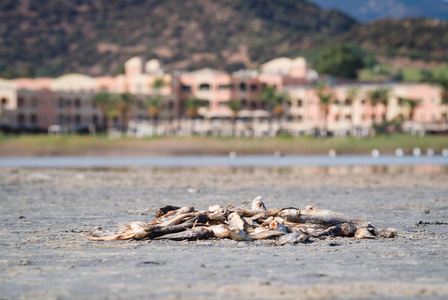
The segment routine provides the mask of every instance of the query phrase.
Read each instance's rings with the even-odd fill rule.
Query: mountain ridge
[[[311,58],[323,48],[334,43],[354,41],[376,55],[377,48],[381,55],[387,51],[388,45],[381,44],[377,46],[374,42],[377,32],[383,30],[385,34],[393,37],[395,31],[401,32],[405,23],[387,23],[361,24],[347,15],[336,10],[323,10],[313,3],[303,0],[222,0],[218,2],[210,0],[191,0],[183,2],[185,6],[180,6],[178,0],[109,0],[106,5],[99,0],[1,0],[0,8],[0,78],[44,76],[57,76],[72,72],[79,72],[93,76],[104,75],[113,75],[122,70],[122,64],[132,56],[139,56],[147,59],[154,58],[161,60],[167,70],[191,70],[207,66],[228,71],[244,68],[256,68],[262,63],[281,56],[303,56]],[[432,30],[426,40],[434,41],[433,48],[401,38],[401,44],[394,43],[393,47],[400,47],[394,55],[410,55],[413,50],[419,58],[432,59],[431,55],[443,52],[447,34],[440,35],[441,30]],[[425,29],[424,20],[412,22],[412,27]],[[445,59],[443,54],[433,56],[440,60]],[[362,28],[367,32],[373,32],[371,36],[365,35]],[[425,32],[415,31],[425,37]],[[447,22],[441,22],[443,30]]]
[[[324,9],[329,9],[334,8],[346,13],[361,22],[368,22],[381,19],[403,19],[420,17],[427,18],[435,18],[443,20],[448,20],[448,2],[440,0],[427,0],[423,1],[419,0],[383,0],[379,1],[373,0],[346,0],[342,1],[326,0],[310,0]]]

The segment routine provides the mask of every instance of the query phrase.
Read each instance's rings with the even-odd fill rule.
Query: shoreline
[[[397,148],[401,148],[405,154],[411,154],[414,148],[420,148],[423,156],[429,148],[439,155],[443,149],[448,149],[448,138],[444,136],[428,136],[424,137],[408,136],[381,136],[373,138],[359,139],[349,137],[345,138],[325,138],[327,139],[304,137],[284,137],[249,139],[239,138],[196,137],[158,137],[147,139],[127,138],[109,139],[105,136],[33,136],[27,135],[14,137],[0,135],[0,157],[10,157],[17,156],[22,157],[79,156],[100,157],[98,156],[117,157],[168,156],[203,155],[229,155],[232,151],[239,155],[273,155],[277,154],[294,156],[321,155],[328,155],[330,150],[334,150],[337,155],[370,155],[373,149],[377,149],[382,154],[392,155]]]
[[[3,297],[43,299],[54,298],[115,298],[188,299],[256,299],[265,298],[274,299],[378,298],[393,298],[447,297],[448,270],[445,265],[448,258],[446,226],[448,222],[448,173],[440,174],[412,172],[405,168],[392,173],[355,168],[349,173],[346,168],[195,168],[175,169],[138,167],[130,169],[34,169],[0,168],[0,197],[3,201],[0,210],[2,257],[0,264],[0,289]],[[378,227],[394,227],[398,232],[398,238],[362,240],[348,238],[317,238],[308,243],[275,247],[268,246],[261,242],[235,242],[231,240],[210,240],[194,242],[135,241],[93,242],[81,237],[94,225],[113,231],[121,224],[133,221],[148,221],[152,219],[155,209],[164,205],[193,206],[200,211],[213,204],[227,205],[253,199],[260,194],[268,208],[313,205],[365,220]]]

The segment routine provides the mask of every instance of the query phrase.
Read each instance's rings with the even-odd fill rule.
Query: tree
[[[196,98],[189,98],[185,101],[184,106],[185,104],[185,114],[191,119],[193,119],[199,116],[198,111],[200,107],[204,106],[204,105],[206,101],[202,99]]]
[[[401,100],[403,104],[404,104],[409,107],[409,120],[411,120],[411,122],[414,118],[415,109],[418,107],[421,102],[421,100],[412,99],[408,98],[402,98]]]
[[[155,93],[159,93],[162,88],[166,85],[166,83],[162,77],[157,77],[154,81],[152,85],[152,88],[157,92]]]
[[[148,113],[153,121],[154,121],[154,124],[157,125],[160,113],[160,109],[163,98],[160,96],[155,96],[151,97],[147,97],[146,102],[146,106],[148,110]]]
[[[436,80],[436,83],[440,85],[441,89],[441,95],[442,104],[448,104],[448,79],[444,77],[441,77]]]
[[[96,105],[107,119],[107,128],[108,130],[112,129],[113,125],[112,120],[114,117],[118,116],[118,113],[116,105],[116,98],[111,95],[110,93],[106,92],[101,92],[96,94],[95,94],[92,99],[94,105]]]
[[[260,101],[267,103],[271,118],[271,120],[273,116],[279,120],[284,116],[284,105],[289,98],[288,94],[284,93],[278,93],[275,86],[264,86],[262,93],[260,96]],[[280,131],[282,131],[282,122],[280,122]],[[271,121],[271,126],[272,124],[272,120]]]
[[[318,73],[323,74],[346,78],[357,78],[357,70],[362,69],[364,66],[362,55],[352,47],[348,45],[344,44],[340,44],[328,48],[320,55],[313,61],[313,67]]]
[[[385,106],[385,116],[387,116],[388,105],[388,101],[390,90],[391,89],[384,88],[380,88],[370,92],[369,96],[370,102],[373,107],[378,106],[376,105],[381,104]]]
[[[117,108],[120,113],[122,121],[122,132],[126,132],[128,127],[129,113],[130,108],[134,105],[134,96],[130,93],[123,93],[119,95],[117,103]]]
[[[319,99],[319,105],[323,114],[325,135],[327,134],[328,128],[327,118],[328,116],[330,104],[334,96],[332,90],[331,92],[331,87],[328,83],[324,82],[319,82],[316,86],[316,92]]]
[[[227,102],[227,104],[230,110],[232,111],[233,130],[234,134],[236,130],[236,121],[238,113],[241,110],[242,106],[242,101],[240,100],[231,100]]]
[[[288,94],[284,93],[278,93],[275,86],[265,86],[263,89],[262,93],[260,96],[260,100],[263,102],[267,103],[270,113],[276,117],[279,118],[283,115],[284,111],[284,105],[289,98]]]

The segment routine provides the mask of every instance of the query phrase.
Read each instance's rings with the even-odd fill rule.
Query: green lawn
[[[379,149],[381,153],[387,153],[392,154],[397,147],[409,152],[415,147],[419,147],[423,150],[431,148],[439,152],[444,148],[448,148],[448,138],[444,136],[427,136],[423,137],[399,135],[387,136],[380,136],[372,138],[360,139],[349,137],[345,138],[283,137],[254,139],[248,138],[183,137],[164,137],[144,139],[126,138],[111,140],[104,136],[80,136],[74,135],[62,136],[29,135],[13,136],[0,136],[0,156],[60,156],[64,155],[83,156],[134,156],[157,155],[225,155],[232,151],[236,151],[239,155],[260,154],[272,155],[275,151],[279,151],[286,155],[304,155],[327,154],[330,149],[335,149],[338,154],[370,154],[372,149]]]
[[[372,69],[368,68],[361,70],[359,74],[359,80],[363,81],[367,81],[388,80],[392,76],[396,74],[399,70],[386,65],[381,65],[377,73],[375,74]],[[402,73],[404,82],[418,82],[423,80],[422,69],[417,68],[413,67],[404,67],[401,69]],[[430,73],[433,78],[448,78],[448,66],[442,66],[434,68],[423,70],[424,73],[426,71]]]

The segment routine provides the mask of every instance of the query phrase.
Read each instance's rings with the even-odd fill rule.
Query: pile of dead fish
[[[233,205],[225,207],[218,205],[211,205],[207,211],[197,211],[192,207],[180,207],[169,205],[158,208],[154,219],[150,222],[133,222],[122,227],[116,234],[98,227],[89,229],[90,236],[85,236],[88,240],[103,241],[134,239],[138,240],[142,239],[188,241],[216,238],[220,239],[229,238],[236,241],[249,241],[270,239],[276,245],[304,242],[311,238],[340,237],[371,238],[379,237],[390,238],[395,237],[396,231],[391,228],[377,229],[368,222],[358,219],[352,218],[330,210],[322,210],[312,206],[297,208],[291,207],[272,209],[267,209],[259,196],[253,200],[251,209],[246,208],[247,202],[237,206]]]

